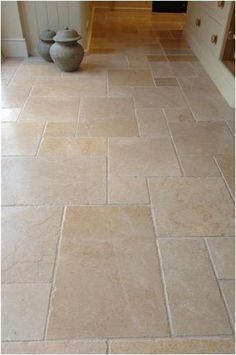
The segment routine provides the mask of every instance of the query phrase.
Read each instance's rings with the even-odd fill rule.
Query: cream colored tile
[[[73,340],[69,341],[65,340],[63,341],[45,341],[23,342],[2,342],[2,353],[7,354],[11,353],[12,354],[106,354],[106,344],[105,340]]]
[[[231,334],[232,332],[227,315],[219,290],[207,253],[203,240],[193,240],[187,239],[179,240],[163,239],[158,241],[161,255],[164,275],[173,328],[175,335],[199,336],[224,335]]]
[[[209,248],[210,254],[213,261],[214,267],[218,278],[221,279],[234,279],[235,277],[235,254],[234,256],[235,248],[234,239],[232,238],[216,238],[212,239],[207,239],[207,243]]]
[[[145,204],[149,203],[149,199],[146,180],[144,178],[128,177],[121,177],[116,178],[110,178],[108,182],[109,194],[109,202],[113,204]]]
[[[30,97],[27,102],[20,116],[20,121],[34,121],[43,122],[47,121],[52,122],[66,122],[77,121],[78,117],[79,105],[79,99],[70,97]]]
[[[53,207],[7,207],[2,209],[2,282],[4,283],[51,282],[56,253],[56,247],[59,236],[62,213],[62,209]]]
[[[114,70],[109,70],[108,74],[109,84],[115,86],[154,86],[154,85],[151,74],[149,70],[137,69],[112,69]]]
[[[200,123],[193,123],[188,122],[184,123],[171,123],[170,126],[174,140],[177,150],[180,155],[200,155],[225,154],[229,154],[234,151],[234,141],[232,136],[229,131],[227,126],[223,123],[204,122]]]
[[[137,87],[133,89],[133,93],[136,105],[139,108],[177,108],[181,107],[182,108],[187,106],[184,98],[179,88],[177,87],[167,87],[145,88],[139,88]]]
[[[51,285],[49,284],[6,284],[2,286],[2,341],[9,341],[32,340],[39,340],[43,339],[45,326]]]
[[[184,62],[180,62],[174,61],[176,62],[170,62],[170,64],[175,76],[178,77],[192,77],[197,76],[197,72],[195,72],[195,71],[190,63]]]
[[[36,83],[33,88],[31,95],[34,96],[70,96],[74,97],[85,96],[102,96],[106,95],[106,89],[107,81],[105,77],[100,77],[95,79],[92,77],[81,77],[78,81],[78,78],[73,77],[62,77],[55,80],[51,80],[50,82],[40,83]]]
[[[7,109],[1,109],[1,121],[4,122],[13,122],[17,120],[19,116],[21,109],[19,108],[9,108]]]
[[[49,122],[48,124],[47,122],[46,128],[44,134],[44,136],[49,137],[59,137],[74,136],[76,131],[76,122]]]
[[[136,113],[138,122],[138,124],[141,136],[148,136],[165,137],[169,137],[169,133],[165,118],[163,113],[162,110],[154,108],[146,108],[142,109],[137,109]]]
[[[110,53],[108,54],[91,54],[87,56],[87,63],[89,64],[93,64],[103,68],[128,68],[128,61],[126,55],[122,54],[117,54]]]
[[[225,354],[227,353],[232,354],[234,351],[234,342],[233,338],[218,337],[220,338],[213,337],[215,338],[199,339],[180,339],[146,339],[112,340],[110,345],[112,354],[221,354]]]
[[[30,87],[28,86],[9,85],[3,88],[2,87],[1,96],[2,103],[1,104],[2,108],[18,108],[22,107],[26,100],[28,96],[30,91]]]
[[[196,237],[200,236],[205,237],[226,236],[230,236],[234,235],[234,220],[233,203],[226,188],[224,183],[221,178],[185,178],[153,178],[149,179],[150,197],[154,210],[157,232],[160,237]]]
[[[39,154],[41,156],[69,156],[67,157],[74,156],[106,156],[106,138],[88,138],[66,137],[47,137],[44,138],[40,147]]]
[[[108,96],[115,97],[125,97],[125,98],[129,97],[133,97],[133,89],[132,87],[124,86],[113,86],[109,85],[108,90]]]
[[[44,127],[43,124],[33,123],[2,123],[2,155],[34,155],[36,154],[43,130]]]
[[[20,66],[19,70],[17,70],[12,82],[14,84],[20,85],[24,85],[26,83],[31,85],[35,82],[35,78],[39,76],[59,76],[62,74],[61,73],[57,66],[53,63],[47,63],[43,62],[43,63],[38,62],[34,63],[33,62],[31,63],[24,63],[24,64]]]
[[[144,207],[117,207],[105,206],[103,207],[82,207],[68,208],[65,220],[62,243],[60,253],[60,261],[57,273],[47,336],[48,339],[74,339],[80,337],[103,337],[164,336],[168,335],[168,328],[158,261],[155,246],[150,210]]]
[[[174,152],[171,142],[168,138],[116,138],[110,139],[109,150],[109,158],[110,174],[113,176],[180,176],[180,172],[177,159]]]
[[[166,62],[153,61],[149,63],[154,77],[163,78],[168,77],[166,78],[172,77],[176,76],[175,75],[170,63],[166,61]]]
[[[168,122],[180,123],[183,122],[195,122],[193,116],[191,112],[188,108],[175,108],[171,109],[167,108],[163,111],[165,111],[165,115],[167,119]]]
[[[186,156],[180,156],[181,165],[183,170],[184,176],[195,177],[214,177],[220,176],[220,173],[212,157],[213,156],[199,156],[195,155],[191,156],[192,155]]]
[[[36,205],[94,204],[101,204],[105,203],[106,197],[106,181],[105,177],[106,169],[105,157],[80,157],[72,158],[58,157],[38,157],[37,159],[29,157],[25,158],[5,158],[2,163],[2,182],[3,186],[2,191],[2,199],[3,205],[21,204]]]
[[[134,107],[133,102],[131,98],[96,98],[81,98],[81,105],[79,121],[79,127],[78,134],[81,136],[134,136],[138,135],[137,123],[135,118]]]
[[[220,282],[220,286],[226,305],[231,321],[234,327],[235,321],[235,281],[233,280],[221,280]]]
[[[172,77],[167,77],[163,78],[156,78],[154,79],[156,86],[179,86],[177,81],[176,78]]]

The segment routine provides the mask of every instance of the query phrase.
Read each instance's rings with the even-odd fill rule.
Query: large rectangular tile
[[[147,336],[168,336],[168,328],[157,253],[156,252],[150,210],[144,207],[105,207],[76,207],[67,209],[58,266],[47,335],[47,339],[75,339],[80,337]]]
[[[76,122],[48,122],[46,126],[46,128],[44,134],[45,137],[70,137],[75,135],[76,131]]]
[[[24,104],[28,96],[30,91],[30,87],[29,86],[9,85],[10,86],[6,86],[2,87],[1,92],[1,107],[4,108],[21,108]]]
[[[76,204],[101,204],[105,203],[106,198],[106,183],[105,179],[106,169],[106,162],[104,157],[74,157],[72,158],[58,157],[19,158],[7,158],[3,159],[2,166],[3,171],[2,178],[3,187],[2,194],[2,201],[3,205],[21,204],[38,205],[43,204],[53,205]]]
[[[23,110],[20,116],[20,121],[54,122],[73,122],[77,121],[78,117],[79,105],[80,100],[78,98],[64,97],[29,97]]]
[[[163,237],[196,237],[200,236],[204,237],[227,236],[234,236],[234,209],[233,202],[221,178],[190,178],[178,177],[176,178],[153,178],[149,179],[150,196],[152,205],[153,205],[157,231],[158,236]]]
[[[210,262],[205,245],[203,240],[191,240],[187,239],[179,240],[168,239],[164,240],[162,239],[158,241],[161,255],[164,275],[173,330],[175,335],[203,336],[231,334],[232,332],[227,315]]]
[[[109,140],[109,158],[110,174],[113,176],[179,176],[181,175],[177,159],[171,141],[167,138],[148,138],[114,138]]]
[[[215,177],[220,176],[220,172],[215,163],[212,156],[196,155],[188,155],[184,156],[179,156],[184,176],[195,177]]]
[[[108,76],[109,84],[115,86],[154,86],[153,80],[151,74],[149,70],[139,69],[114,69],[108,71]]]
[[[52,77],[61,75],[61,73],[58,67],[53,63],[39,62],[35,63],[27,63],[27,62],[20,66],[15,75],[13,79],[12,83],[20,85],[24,85],[25,83],[29,84],[33,84],[35,81],[36,77],[45,76],[52,76]]]
[[[51,284],[32,284],[8,284],[2,285],[2,330],[1,334],[3,342],[4,341],[43,340],[48,307]]]
[[[107,98],[109,97],[99,98],[95,97],[93,98],[82,98],[81,103],[78,132],[79,136],[138,136],[138,131],[133,102],[131,98]]]
[[[169,137],[169,132],[165,117],[162,111],[162,110],[154,108],[145,108],[143,109],[137,109],[136,112],[138,123],[139,129],[141,136],[167,137]]]
[[[133,89],[133,94],[137,108],[172,108],[187,107],[186,102],[179,88],[177,87],[161,86],[163,87],[149,88],[139,88],[137,87]]]
[[[145,204],[149,203],[149,199],[146,180],[145,178],[127,177],[115,177],[109,179],[108,183],[109,203],[116,204]]]
[[[50,282],[52,279],[52,275],[56,252],[56,247],[59,236],[62,213],[62,209],[54,207],[6,207],[2,209],[2,283]]]

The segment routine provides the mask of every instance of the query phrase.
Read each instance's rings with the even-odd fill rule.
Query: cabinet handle
[[[211,39],[211,43],[216,44],[217,42],[218,36],[215,34],[212,35],[210,41]]]
[[[223,8],[224,6],[225,1],[218,1],[218,7]]]
[[[200,27],[201,23],[201,19],[199,18],[197,18],[195,22],[195,25],[198,27]]]

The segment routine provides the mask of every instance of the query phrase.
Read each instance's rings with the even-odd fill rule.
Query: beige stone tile
[[[59,76],[62,74],[61,73],[57,66],[52,63],[44,63],[37,62],[35,63],[24,63],[24,64],[20,66],[15,75],[12,82],[14,84],[20,85],[24,85],[26,83],[31,85],[35,82],[35,78],[39,76]]]
[[[44,136],[49,137],[59,137],[74,136],[76,131],[76,122],[49,122],[48,124],[47,122],[46,128],[44,134]]]
[[[1,109],[1,121],[4,122],[14,122],[18,119],[21,109],[19,108],[10,108],[6,109]]]
[[[234,254],[235,250],[235,246],[234,239],[232,238],[215,238],[213,239],[207,239],[207,242],[211,258],[213,262],[217,277],[220,279],[234,279],[235,277],[235,256]]]
[[[36,121],[43,122],[47,121],[52,122],[66,122],[77,121],[78,117],[79,105],[79,99],[70,97],[29,97],[25,106],[20,116],[20,121]]]
[[[172,77],[166,77],[164,78],[156,78],[154,79],[156,86],[178,86],[178,82],[177,82],[176,78]]]
[[[47,339],[74,339],[80,337],[95,337],[164,336],[168,335],[168,329],[158,259],[156,252],[150,210],[144,207],[117,207],[105,206],[103,207],[82,207],[68,208],[65,219],[59,266],[57,272],[47,335]]]
[[[2,209],[2,283],[51,282],[53,269],[56,253],[56,247],[59,236],[62,213],[62,209],[53,207],[6,207]]]
[[[183,49],[188,48],[188,46],[187,42],[183,39],[160,39],[161,45],[162,45],[164,49]]]
[[[154,108],[146,108],[142,109],[137,109],[136,113],[138,122],[139,129],[141,136],[148,136],[165,137],[169,137],[169,133],[166,121],[163,113],[162,110]]]
[[[190,55],[169,55],[167,56],[169,61],[172,62],[194,62],[198,61],[197,57]]]
[[[113,86],[109,85],[108,90],[108,96],[115,97],[133,97],[133,89],[132,87],[124,86]]]
[[[110,174],[113,176],[180,176],[180,171],[178,163],[171,141],[167,138],[115,138],[109,140],[109,158]]]
[[[180,123],[183,122],[195,122],[193,116],[191,112],[188,108],[175,108],[171,109],[167,108],[163,111],[165,111],[165,115],[167,119],[168,122]]]
[[[95,64],[91,63],[82,62],[78,70],[73,72],[62,72],[62,77],[68,77],[75,78],[75,77],[79,79],[79,80],[83,77],[87,77],[99,79],[101,77],[106,79],[107,77],[107,70]]]
[[[180,62],[174,61],[176,62],[169,62],[173,71],[175,76],[178,77],[195,77],[197,76],[197,72],[195,72],[195,71],[190,63],[184,62]]]
[[[235,194],[235,159],[234,152],[231,153],[234,153],[229,155],[223,154],[219,154],[215,156],[216,162],[223,176],[230,191],[233,198],[234,198]]]
[[[203,156],[199,155],[199,156],[195,155],[191,156],[192,155],[186,156],[180,156],[181,165],[183,170],[184,176],[195,177],[215,177],[220,176],[220,173],[212,157],[213,156]]]
[[[110,53],[106,54],[91,54],[87,56],[87,63],[90,64],[95,64],[100,67],[107,68],[128,68],[128,61],[126,55],[118,53]]]
[[[190,48],[165,48],[165,52],[167,56],[172,55],[170,56],[175,55],[192,55],[194,54],[191,50]]]
[[[166,78],[172,77],[176,76],[175,75],[170,63],[166,61],[166,62],[153,61],[149,63],[154,77],[163,78],[168,77]]]
[[[18,108],[22,107],[26,100],[28,96],[30,91],[30,87],[26,86],[10,85],[3,88],[2,87],[1,98],[2,102],[1,104],[2,108]]]
[[[151,44],[146,44],[140,45],[140,38],[139,41],[139,45],[133,43],[133,47],[131,42],[127,52],[128,54],[133,53],[141,53],[147,55],[159,55],[163,54],[163,50],[160,46],[159,43]]]
[[[34,155],[36,154],[43,130],[44,127],[43,124],[33,123],[2,123],[2,155]]]
[[[16,158],[5,158],[2,163],[2,182],[3,186],[2,191],[2,199],[3,205],[21,204],[38,205],[93,204],[101,204],[105,203],[106,187],[105,175],[106,171],[106,163],[104,157],[84,157],[83,156],[70,158],[60,157],[38,157],[37,159],[29,157],[25,158],[18,157]]]
[[[106,344],[105,340],[73,340],[69,341],[65,340],[63,341],[45,341],[23,342],[2,342],[2,353],[5,354],[106,354]]]
[[[233,203],[226,188],[224,183],[221,178],[193,178],[189,177],[185,178],[153,178],[149,179],[149,185],[151,202],[154,208],[154,212],[156,223],[157,232],[160,237],[190,237],[207,236],[211,237],[220,236],[230,236],[234,235],[234,220]]]
[[[81,77],[78,81],[78,78],[66,77],[62,77],[55,80],[51,80],[50,82],[42,83],[38,83],[34,85],[31,95],[34,96],[70,96],[74,97],[85,96],[102,96],[106,95],[106,89],[107,81],[105,77],[100,77],[95,79],[92,77]]]
[[[185,123],[170,123],[170,126],[174,140],[177,150],[180,155],[200,155],[223,154],[231,154],[234,150],[234,143],[233,138],[229,131],[227,126],[223,123],[208,122],[194,123],[187,122]]]
[[[221,337],[218,338],[214,337],[215,338],[199,339],[180,339],[146,339],[112,340],[110,346],[112,354],[221,354],[219,353],[225,354],[227,353],[232,354],[234,351],[234,342],[233,338],[229,338]]]
[[[106,156],[106,138],[88,138],[66,137],[47,137],[44,138],[40,147],[39,154],[41,156],[69,156],[67,157],[74,156]]]
[[[154,85],[151,74],[149,70],[139,69],[112,69],[114,70],[109,70],[108,74],[109,84],[115,86],[154,86]]]
[[[133,93],[135,101],[137,107],[142,108],[177,108],[181,107],[182,108],[188,106],[179,88],[177,87],[167,87],[145,88],[139,88],[137,87],[133,89]]]
[[[81,136],[134,136],[138,135],[137,123],[135,117],[133,101],[131,98],[97,98],[82,98],[81,103],[78,134]]]
[[[146,179],[142,178],[132,177],[119,177],[117,178],[110,178],[108,182],[109,194],[109,202],[112,204],[145,204],[149,203],[149,199],[147,187]]]
[[[226,122],[233,136],[235,136],[235,121],[229,120]]]
[[[127,55],[128,60],[130,68],[148,68],[148,63],[147,56],[142,54],[131,54],[131,53]]]
[[[49,284],[6,284],[2,286],[2,340],[10,341],[31,340],[39,340],[43,339],[45,326],[51,285]]]
[[[167,61],[167,57],[164,55],[150,55],[148,56],[147,57],[149,62],[162,62]]]
[[[178,240],[170,239],[162,239],[158,241],[161,255],[164,275],[173,329],[175,335],[201,336],[222,335],[227,335],[232,333],[228,318],[210,262],[203,240],[189,239]]]
[[[235,281],[233,280],[222,280],[218,283],[220,283],[220,287],[225,301],[226,305],[231,321],[234,327],[235,321]]]

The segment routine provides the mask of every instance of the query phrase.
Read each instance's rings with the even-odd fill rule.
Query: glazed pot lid
[[[53,37],[54,40],[58,42],[66,42],[77,41],[81,39],[82,37],[78,34],[76,30],[67,28],[63,30],[59,30],[56,35],[56,36]]]
[[[53,31],[48,29],[43,31],[40,34],[39,38],[44,41],[53,41],[53,37],[57,34]]]

